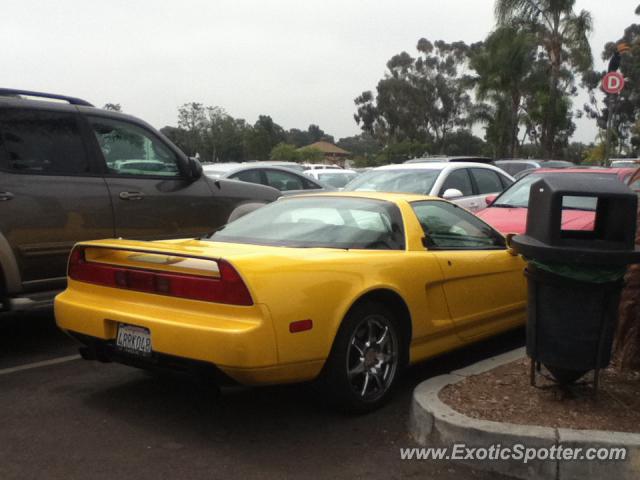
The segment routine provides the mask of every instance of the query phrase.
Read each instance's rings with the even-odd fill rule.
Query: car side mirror
[[[191,180],[196,180],[200,178],[203,174],[203,168],[199,160],[193,157],[188,157],[188,169]]]
[[[485,201],[487,206],[491,206],[495,201],[498,196],[499,195],[489,195],[485,197]]]
[[[443,193],[442,198],[447,199],[445,200],[450,200],[462,197],[464,196],[462,192],[460,190],[453,188],[449,188]]]

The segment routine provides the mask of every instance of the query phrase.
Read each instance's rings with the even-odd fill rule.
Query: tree
[[[291,161],[296,162],[300,160],[300,155],[295,145],[285,143],[281,142],[272,149],[270,155],[270,160]]]
[[[557,141],[557,133],[561,128],[559,124],[563,117],[563,98],[569,93],[560,86],[563,69],[576,70],[582,73],[586,72],[592,67],[592,56],[587,36],[592,30],[592,17],[585,9],[578,13],[574,12],[575,0],[496,0],[495,12],[499,25],[515,25],[526,29],[535,36],[537,44],[544,51],[548,65],[548,87],[544,101],[540,136],[545,157],[553,158]]]
[[[285,133],[281,126],[275,123],[270,116],[264,115],[260,115],[253,128],[246,131],[245,140],[248,154],[250,159],[259,160],[267,160],[272,150],[277,144],[285,141]]]
[[[204,138],[207,127],[207,121],[206,108],[200,103],[192,102],[181,105],[178,110],[178,127],[185,132],[183,140],[184,144],[184,150],[187,155],[194,156],[200,152],[204,146]]]
[[[301,161],[305,162],[316,163],[323,161],[325,158],[324,153],[318,149],[314,147],[305,147],[298,150],[299,157]]]
[[[536,54],[536,47],[532,34],[510,25],[500,27],[490,34],[484,42],[471,46],[470,65],[478,75],[471,80],[476,87],[477,96],[480,101],[489,101],[493,106],[475,110],[477,119],[487,124],[487,139],[493,147],[494,155],[498,158],[515,158],[517,154],[519,124],[523,106],[523,99],[531,90],[531,74]]]
[[[464,71],[466,66],[468,46],[462,42],[447,43],[442,41],[431,42],[423,38],[416,44],[419,55],[415,58],[404,52],[394,56],[387,63],[388,70],[383,79],[378,82],[375,95],[370,91],[365,91],[355,99],[357,110],[354,118],[364,132],[370,134],[382,144],[390,144],[405,141],[423,143],[432,143],[439,149],[447,135],[457,128],[467,123],[467,114],[471,101],[465,83]]]
[[[606,130],[610,110],[612,110],[612,135],[611,140],[612,150],[617,152],[614,156],[638,156],[640,152],[640,131],[637,124],[637,120],[640,115],[640,46],[637,40],[640,36],[640,25],[632,24],[626,28],[622,37],[616,42],[610,42],[605,45],[602,54],[602,59],[607,61],[615,54],[619,55],[619,69],[626,79],[625,86],[620,94],[607,96],[605,103],[601,105],[596,95],[600,90],[600,82],[606,71],[592,71],[586,76],[584,83],[589,90],[591,100],[584,107],[587,116],[594,119],[603,134]],[[619,47],[629,45],[629,48],[622,49]],[[622,55],[618,52],[623,49]]]
[[[298,147],[302,147],[321,140],[334,143],[334,137],[325,133],[318,125],[311,124],[306,131],[294,128],[286,132],[286,142],[294,145]]]
[[[336,144],[339,147],[351,153],[356,156],[367,156],[374,155],[380,151],[381,149],[379,145],[371,135],[366,133],[363,133],[355,136],[341,138]]]

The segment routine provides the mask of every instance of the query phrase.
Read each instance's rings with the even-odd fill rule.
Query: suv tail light
[[[254,305],[251,296],[243,280],[231,264],[224,260],[217,260],[219,272],[219,277],[214,277],[127,267],[85,260],[85,247],[75,247],[72,252],[69,261],[68,276],[76,281],[116,288],[196,300],[235,305],[246,306]]]

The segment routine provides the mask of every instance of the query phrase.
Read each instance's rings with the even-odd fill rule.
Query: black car
[[[67,256],[77,241],[114,237],[147,240],[203,236],[232,219],[278,198],[281,194],[273,188],[228,180],[213,181],[203,174],[202,167],[197,160],[188,157],[159,132],[143,121],[131,116],[95,108],[86,101],[71,97],[18,90],[0,89],[0,311],[29,309],[50,304],[55,294],[65,287]]]
[[[204,173],[212,179],[224,178],[237,180],[269,186],[277,189],[284,195],[289,195],[299,193],[308,193],[312,191],[334,190],[334,189],[304,174],[298,172],[288,167],[280,167],[256,161],[257,162],[235,163],[215,163],[203,165]]]

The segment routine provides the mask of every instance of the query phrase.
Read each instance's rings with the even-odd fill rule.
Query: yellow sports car
[[[418,195],[350,192],[304,195],[282,199],[236,220],[206,238],[151,242],[108,240],[79,243],[71,253],[68,270],[68,288],[55,299],[55,312],[58,325],[81,342],[83,358],[120,362],[143,367],[161,367],[219,373],[242,384],[252,385],[317,380],[330,399],[353,411],[366,411],[380,406],[388,397],[402,367],[524,323],[525,309],[524,262],[507,249],[503,236],[462,208],[437,198]]]

